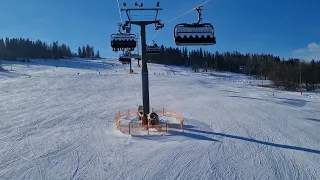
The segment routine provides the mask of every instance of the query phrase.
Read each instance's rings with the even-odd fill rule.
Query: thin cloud
[[[307,52],[306,49],[296,49],[298,50],[294,50],[293,53],[303,53]]]
[[[320,45],[319,45],[316,43],[312,43],[308,44],[308,51],[311,52],[320,52]]]
[[[315,42],[313,42],[309,44],[308,43],[307,47],[294,50],[292,53],[295,57],[306,60],[310,60],[314,59],[316,60],[320,60],[320,45]]]

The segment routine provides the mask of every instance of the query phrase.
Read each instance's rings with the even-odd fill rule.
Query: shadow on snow
[[[276,97],[272,97],[275,100],[281,100],[279,101],[272,101],[272,99],[271,98],[269,99],[265,99],[252,97],[240,96],[233,95],[231,96],[226,96],[228,97],[237,98],[248,99],[264,101],[268,102],[272,102],[282,105],[286,105],[298,107],[304,107],[309,101],[304,100],[300,99],[294,99],[284,98]]]
[[[305,118],[310,121],[319,122],[320,124],[320,119],[309,118]]]
[[[211,132],[198,130],[190,128],[186,129],[186,130],[194,132],[208,134],[220,136],[229,138],[234,139],[250,142],[255,143],[266,145],[268,146],[280,148],[294,150],[307,152],[311,153],[320,154],[320,150],[316,150],[302,147],[288,145],[280,144],[269,142],[258,140],[250,138],[233,135],[223,133]]]
[[[30,76],[28,74],[18,73],[13,70],[10,70],[10,71],[6,69],[4,70],[0,70],[0,78],[1,76],[6,77],[15,77],[26,76]]]
[[[185,130],[182,132],[181,127],[179,124],[169,124],[168,126],[170,130],[169,129],[169,134],[163,135],[147,135],[149,136],[143,135],[131,135],[134,137],[151,140],[160,141],[158,142],[177,141],[183,141],[192,139],[197,140],[216,141],[218,141],[214,139],[209,137],[205,134],[204,135],[196,132],[187,132],[188,129],[196,126],[186,125],[184,127]]]
[[[41,59],[37,59],[39,60],[32,60],[32,62],[24,62],[10,61],[6,61],[7,66],[8,65],[12,65],[17,64],[17,65],[21,65],[40,66],[38,65],[45,66],[50,66],[58,68],[60,67],[78,69],[91,69],[95,70],[100,69],[108,69],[118,65],[118,61],[114,60],[107,60],[101,59],[97,60],[83,59],[61,59],[55,60],[51,59],[47,60]]]
[[[169,129],[171,129],[169,135],[164,135],[160,136],[158,135],[154,135],[144,136],[146,135],[132,136],[135,137],[151,140],[155,140],[161,142],[166,142],[171,140],[176,141],[183,141],[188,139],[180,139],[179,137],[186,137],[189,139],[202,140],[210,141],[215,142],[219,142],[219,141],[212,138],[213,135],[232,139],[238,140],[265,145],[267,146],[279,148],[299,151],[320,154],[320,150],[312,149],[308,148],[282,144],[271,142],[264,141],[251,138],[234,135],[223,133],[214,132],[210,130],[206,131],[197,129],[201,127],[197,127],[199,125],[209,128],[209,126],[203,123],[196,120],[192,120],[184,119],[190,123],[190,124],[184,126],[184,132],[182,132],[179,125],[174,126],[170,126]],[[320,122],[320,120],[319,119],[307,118],[309,120],[313,121]],[[196,127],[195,125],[198,123]]]
[[[183,132],[179,130],[170,130],[170,134],[164,135],[147,135],[149,136],[143,135],[131,135],[134,137],[150,140],[158,141],[160,142],[177,141],[181,141],[181,142],[186,140],[189,139],[199,140],[212,141],[212,142],[216,141],[218,141],[214,139],[200,134],[187,132],[185,131]],[[180,137],[183,137],[183,139],[180,139]],[[186,137],[187,139],[185,139]]]

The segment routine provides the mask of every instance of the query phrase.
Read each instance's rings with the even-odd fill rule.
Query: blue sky
[[[243,53],[271,53],[283,57],[296,57],[308,59],[316,58],[320,59],[320,0],[271,0],[267,1],[247,0],[211,0],[204,5],[203,18],[203,22],[209,22],[213,24],[215,28],[215,34],[217,41],[217,45],[204,48],[213,52],[218,51],[239,51]],[[39,39],[50,42],[55,40],[69,44],[74,52],[79,45],[88,44],[93,45],[104,56],[119,56],[112,51],[110,45],[110,34],[117,32],[117,24],[120,20],[116,0],[79,0],[75,1],[59,0],[1,0],[0,13],[0,20],[1,24],[0,33],[0,37],[28,37],[34,40]],[[204,2],[206,0],[161,0],[161,5],[165,10],[159,13],[159,17],[164,23],[173,18],[183,13]],[[157,43],[175,47],[173,39],[173,29],[176,24],[183,22],[192,23],[196,21],[197,17],[197,12],[192,12],[174,21],[165,24],[165,28],[159,32],[155,39]],[[147,42],[150,42],[155,33],[152,25],[147,28]],[[145,0],[137,2],[143,2],[145,7],[151,7],[155,5],[158,0]],[[133,6],[134,0],[126,0],[128,6]],[[138,27],[133,27],[133,33],[139,32]],[[123,19],[126,20],[126,18],[123,13]]]

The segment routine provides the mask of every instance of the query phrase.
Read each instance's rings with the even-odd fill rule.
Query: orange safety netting
[[[165,124],[155,125],[142,125],[141,121],[138,118],[138,114],[137,110],[129,109],[127,110],[123,110],[118,112],[115,118],[115,121],[116,129],[119,130],[124,133],[129,134],[143,134],[168,133],[169,129],[169,127],[177,127],[174,124],[166,122]],[[175,111],[169,110],[164,108],[162,109],[153,109],[153,107],[151,112],[154,112],[158,114],[159,118],[167,117],[171,117],[177,120],[180,125],[180,128],[183,129],[184,123],[184,119],[180,113]],[[123,119],[126,119],[126,118],[130,120],[122,122],[119,120]],[[132,118],[137,120],[134,121],[129,119]]]

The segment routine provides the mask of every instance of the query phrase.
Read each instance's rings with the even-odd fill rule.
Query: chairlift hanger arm
[[[126,11],[126,14],[129,21],[131,20],[130,16],[130,12],[128,11]],[[123,11],[122,8],[121,10]],[[126,22],[126,24],[127,24],[127,23]]]
[[[118,26],[118,31],[120,34],[124,34],[121,32],[121,29],[122,23],[119,23]]]
[[[203,11],[202,6],[197,6],[199,7],[194,8],[198,13],[198,22],[195,24],[200,24],[201,23],[203,18],[202,17],[202,9]]]
[[[200,24],[202,21],[202,15],[200,11],[198,14],[198,20],[197,24]]]
[[[158,12],[159,12],[157,9],[155,17],[155,21],[157,21]]]

